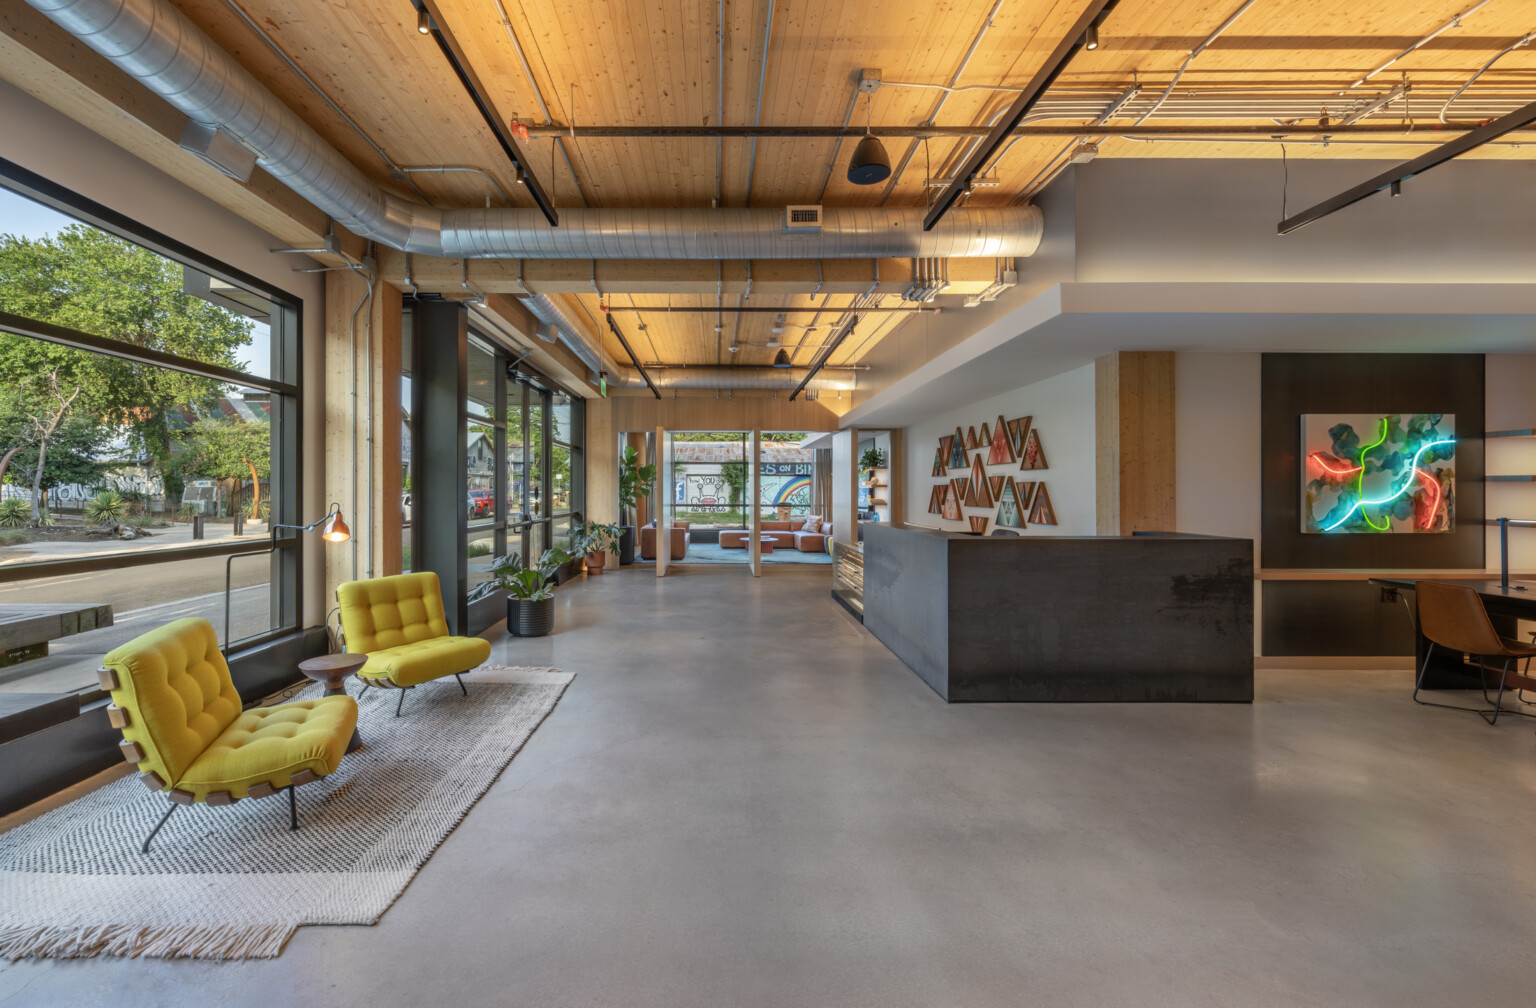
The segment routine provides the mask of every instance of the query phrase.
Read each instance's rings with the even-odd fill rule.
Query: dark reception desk
[[[863,625],[948,702],[1065,702],[1134,701],[1251,702],[1253,694],[1253,549],[1251,540],[1169,534],[1125,537],[982,537],[890,524],[865,524]]]

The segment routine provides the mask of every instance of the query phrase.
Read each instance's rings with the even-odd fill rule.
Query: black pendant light
[[[771,366],[777,368],[789,368],[791,365],[790,358],[785,349],[780,349],[775,356]]]
[[[850,160],[847,175],[849,182],[858,185],[873,185],[884,181],[891,176],[891,168],[888,156],[881,142],[873,136],[866,136],[858,144]]]
[[[881,142],[870,134],[870,123],[873,97],[872,94],[866,107],[866,135],[855,148],[848,166],[847,178],[854,185],[873,185],[884,181],[892,175],[889,158]]]

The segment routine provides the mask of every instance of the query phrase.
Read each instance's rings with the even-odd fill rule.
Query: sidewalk
[[[193,540],[191,523],[174,522],[167,528],[146,530],[150,533],[145,539],[124,540],[108,537],[85,541],[41,541],[0,548],[0,565],[71,559],[86,557],[175,549],[190,545],[238,542],[259,542],[268,536],[268,525],[264,522],[247,520],[244,526],[244,535],[234,537],[232,523],[206,523],[204,539]]]

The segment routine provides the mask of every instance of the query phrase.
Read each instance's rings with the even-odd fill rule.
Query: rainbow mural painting
[[[809,503],[811,487],[811,478],[807,476],[799,476],[780,485],[769,503],[775,505],[795,503],[804,504]],[[790,499],[799,493],[799,499],[793,501]]]
[[[1456,444],[1454,414],[1374,415],[1309,414],[1302,417],[1301,525],[1303,533],[1440,533],[1454,530]]]

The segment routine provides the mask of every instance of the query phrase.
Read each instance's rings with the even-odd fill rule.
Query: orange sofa
[[[817,532],[802,532],[804,521],[788,521],[764,520],[760,522],[761,533],[772,541],[774,549],[794,549],[804,552],[827,552],[827,542],[832,534],[832,524],[827,522],[821,523]],[[721,530],[719,543],[722,548],[730,549],[739,548],[745,549],[747,544],[747,530]]]
[[[673,522],[671,528],[671,547],[668,559],[675,560],[684,559],[690,542],[689,522]],[[657,553],[656,544],[657,530],[653,521],[639,530],[640,555],[642,559],[652,560],[656,559]]]

